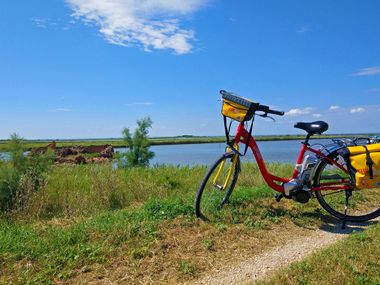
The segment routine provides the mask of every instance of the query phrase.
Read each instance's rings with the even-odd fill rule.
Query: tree
[[[127,152],[122,155],[123,161],[125,166],[130,167],[140,166],[141,167],[147,167],[149,164],[149,160],[154,157],[154,153],[149,150],[150,144],[148,138],[149,129],[151,128],[153,123],[149,116],[137,121],[137,127],[134,132],[133,137],[129,128],[124,128],[122,132],[123,139],[129,149]]]

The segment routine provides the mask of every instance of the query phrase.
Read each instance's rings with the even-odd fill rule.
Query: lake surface
[[[209,143],[205,144],[194,144],[172,145],[151,146],[151,150],[155,153],[155,157],[150,162],[151,165],[159,165],[166,164],[179,166],[210,165],[225,152],[226,144],[224,143]],[[288,140],[286,141],[267,141],[257,142],[263,157],[266,162],[278,162],[295,164],[301,145],[302,140]],[[324,139],[320,140],[311,140],[310,144],[327,144],[331,143],[331,139]],[[241,159],[244,161],[255,161],[251,151],[249,149],[246,156]],[[0,159],[6,160],[9,159],[9,154],[0,152]],[[116,148],[115,152],[125,152],[127,148]]]
[[[9,158],[9,154],[5,152],[0,152],[0,160],[8,160]]]
[[[183,166],[204,165],[210,165],[225,152],[226,143],[209,143],[207,144],[195,144],[173,145],[152,146],[151,149],[155,154],[155,156],[150,162],[151,165],[160,164],[166,164]],[[272,162],[291,163],[295,165],[301,145],[302,140],[291,140],[287,141],[267,141],[257,142],[263,157],[266,162]],[[329,139],[325,139],[321,140],[311,140],[310,144],[328,144],[332,141]],[[246,156],[241,160],[246,161],[255,161],[252,153],[249,149]],[[127,148],[118,148],[116,152],[125,152]]]

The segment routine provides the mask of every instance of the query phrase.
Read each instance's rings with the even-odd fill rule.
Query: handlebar
[[[266,114],[270,114],[282,116],[286,113],[285,112],[276,110],[269,109],[271,108],[268,106],[262,105],[260,104],[258,108],[258,111],[261,111],[265,113]]]

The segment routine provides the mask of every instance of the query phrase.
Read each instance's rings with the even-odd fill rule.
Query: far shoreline
[[[121,138],[109,138],[107,139],[66,139],[44,140],[24,140],[25,150],[31,150],[35,148],[43,147],[54,141],[55,141],[58,147],[83,146],[110,145],[115,148],[122,148],[127,147]],[[192,144],[222,143],[226,140],[224,136],[220,136],[216,137],[212,136],[178,136],[176,137],[165,137],[151,138],[149,139],[151,146],[175,145]],[[262,135],[260,136],[255,136],[255,141],[275,141],[298,140],[303,140],[306,135]],[[342,138],[365,137],[375,136],[380,134],[332,134],[330,135],[317,135],[312,137],[312,139],[327,139]],[[8,140],[0,140],[0,152],[4,152],[8,150],[7,144]]]

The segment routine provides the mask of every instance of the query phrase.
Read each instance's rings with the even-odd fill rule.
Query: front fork
[[[216,175],[213,180],[213,185],[220,190],[225,190],[233,175],[234,170],[236,166],[239,156],[238,154],[235,154],[232,159],[232,163],[229,169],[228,170],[227,176],[224,182],[222,180],[220,184],[218,184],[218,180],[220,177],[221,173],[222,173],[225,166],[226,160],[226,159],[222,161],[221,165],[220,165]],[[233,146],[238,150],[238,145]],[[231,150],[230,149],[228,146],[227,151],[227,152]]]

